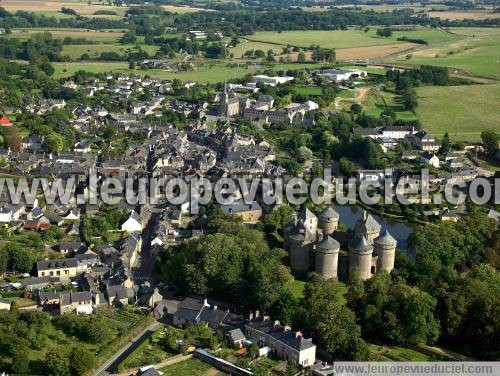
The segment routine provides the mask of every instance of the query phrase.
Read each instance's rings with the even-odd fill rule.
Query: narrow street
[[[141,251],[137,259],[136,264],[132,267],[133,278],[136,284],[141,284],[147,280],[152,286],[157,282],[154,279],[154,257],[151,252],[151,241],[156,223],[157,223],[160,213],[153,209],[148,221],[142,233],[142,244]]]

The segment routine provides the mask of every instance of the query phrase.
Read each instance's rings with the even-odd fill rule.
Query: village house
[[[246,204],[245,202],[236,202],[229,204],[225,205],[221,205],[222,210],[227,214],[233,215],[241,218],[244,223],[256,223],[262,216],[262,209],[258,203],[255,201],[250,204]]]
[[[440,164],[439,158],[434,154],[430,152],[424,152],[421,156],[420,158],[421,162],[431,166],[435,168],[439,168]]]
[[[264,315],[262,318],[257,317],[244,325],[245,336],[260,347],[258,348],[269,347],[270,352],[294,365],[298,367],[308,367],[314,365],[316,358],[316,348],[311,339],[305,339],[300,331],[293,331],[288,327],[281,326],[279,321],[272,321]]]
[[[74,258],[70,258],[66,259],[62,259],[44,260],[36,262],[36,269],[38,277],[52,276],[56,276],[64,280],[68,280],[73,277],[77,276],[78,261]]]
[[[67,292],[60,292],[59,309],[59,313],[62,314],[69,312],[75,312],[78,314],[89,314],[93,313],[92,301],[92,297],[90,291],[81,291],[77,292],[73,291]]]

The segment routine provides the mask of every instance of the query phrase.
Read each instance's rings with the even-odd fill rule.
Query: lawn
[[[292,294],[295,298],[301,300],[304,296],[304,287],[306,282],[295,279],[294,279],[291,286],[292,290]],[[338,299],[339,303],[344,304],[346,303],[346,300],[345,296],[347,292],[347,286],[344,282],[337,281],[338,291],[336,295]]]
[[[416,112],[423,125],[424,129],[428,130],[437,137],[442,137],[447,131],[452,139],[466,141],[479,141],[481,131],[490,128],[500,132],[500,123],[498,119],[498,105],[500,101],[500,84],[453,86],[449,87],[437,86],[429,86],[417,88],[419,98]]]
[[[398,103],[397,98],[395,94],[391,92],[380,92],[380,97],[374,97],[367,94],[363,100],[362,105],[366,114],[373,116],[379,117],[384,110],[386,109],[386,105],[395,112],[397,118],[405,120],[411,120],[416,118],[415,114],[405,110],[402,105]],[[351,103],[346,101],[347,106],[350,107]]]
[[[472,74],[490,78],[500,79],[500,56],[498,51],[500,51],[500,28],[483,29],[473,28],[454,28],[450,31],[460,34],[460,39],[445,45],[420,50],[412,53],[409,60],[402,56],[398,63],[404,62],[405,64],[446,66],[466,71]]]
[[[297,299],[302,299],[304,296],[304,290],[305,282],[303,281],[298,280],[294,279],[292,283],[292,288],[291,286],[292,291],[292,295]]]
[[[190,359],[168,366],[160,370],[166,375],[171,376],[200,376],[212,368],[212,366],[198,359],[194,358],[190,358]]]
[[[313,87],[301,86],[297,86],[299,87],[295,87],[294,91],[298,94],[312,96],[319,96],[322,94],[322,90],[321,87]]]

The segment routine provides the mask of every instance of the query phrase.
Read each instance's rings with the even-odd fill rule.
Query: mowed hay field
[[[500,18],[500,13],[482,12],[466,12],[450,11],[436,12],[430,11],[432,12],[426,12],[429,17],[444,19],[455,20],[470,19],[477,20]]]
[[[500,84],[487,84],[485,85],[447,86],[427,86],[417,88],[418,98],[417,116],[421,120],[423,127],[437,137],[442,137],[447,131],[453,140],[471,141],[480,140],[480,131],[491,128],[500,133],[500,122],[498,116],[498,111],[500,100]]]
[[[372,59],[384,57],[390,55],[397,54],[406,51],[410,50],[418,46],[418,45],[411,43],[400,43],[396,44],[392,44],[366,47],[346,48],[336,50],[336,54],[337,60],[345,60],[368,59]]]
[[[6,37],[13,38],[28,39],[33,34],[45,32],[50,32],[54,38],[60,38],[62,39],[66,37],[81,38],[85,38],[91,41],[106,43],[112,43],[117,42],[119,38],[123,35],[123,31],[105,30],[94,31],[82,29],[54,29],[34,28],[32,29],[20,29],[14,30],[12,34],[11,34]]]
[[[358,30],[313,30],[311,31],[297,31],[275,32],[258,32],[245,38],[252,41],[262,42],[278,44],[284,46],[289,45],[301,47],[308,47],[314,44],[324,48],[346,48],[372,46],[388,44],[388,40],[384,38],[378,38]]]
[[[88,16],[93,15],[98,10],[110,10],[114,12],[119,16],[123,16],[128,7],[124,6],[111,6],[104,2],[93,2],[89,5],[88,1],[57,1],[45,0],[47,1],[25,0],[2,0],[1,5],[3,7],[10,12],[15,12],[19,10],[25,10],[23,11],[42,13],[60,11],[62,7],[70,8],[76,11],[80,15]],[[104,17],[111,17],[109,16],[101,16]]]
[[[193,7],[183,6],[166,5],[162,5],[162,8],[169,12],[173,13],[177,13],[181,14],[198,12],[203,11],[212,11],[208,9],[206,9]]]
[[[411,54],[411,59],[407,59],[406,56],[401,56],[399,62],[403,62],[407,64],[444,66],[467,71],[471,74],[491,78],[500,79],[500,28],[494,28],[483,29],[475,28],[454,28],[450,31],[466,36],[463,39],[447,44],[441,46],[426,48],[416,51]]]
[[[334,48],[338,49],[377,46],[385,46],[391,44],[396,44],[405,43],[396,39],[404,36],[414,39],[423,39],[431,43],[449,42],[466,38],[464,35],[457,35],[437,29],[418,27],[402,31],[394,31],[392,37],[388,38],[383,38],[376,35],[376,31],[377,27],[371,27],[368,32],[353,29],[343,30],[322,30],[300,31],[270,32],[258,32],[245,38],[251,41],[270,43],[284,46],[289,45],[301,47],[308,47],[312,45],[318,45],[323,48]]]

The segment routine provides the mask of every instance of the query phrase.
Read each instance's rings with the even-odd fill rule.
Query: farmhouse
[[[260,82],[265,84],[263,85],[276,86],[280,84],[284,84],[293,80],[294,79],[293,77],[285,76],[273,76],[273,77],[265,75],[257,75],[252,77],[255,84]]]
[[[357,70],[349,71],[334,69],[326,69],[321,72],[320,75],[332,81],[340,82],[341,81],[348,80],[352,78],[362,78],[367,76],[367,73],[365,71]]]
[[[198,40],[202,39],[206,39],[208,36],[208,34],[206,32],[197,30],[193,30],[188,32],[188,36],[193,39],[198,39]]]

